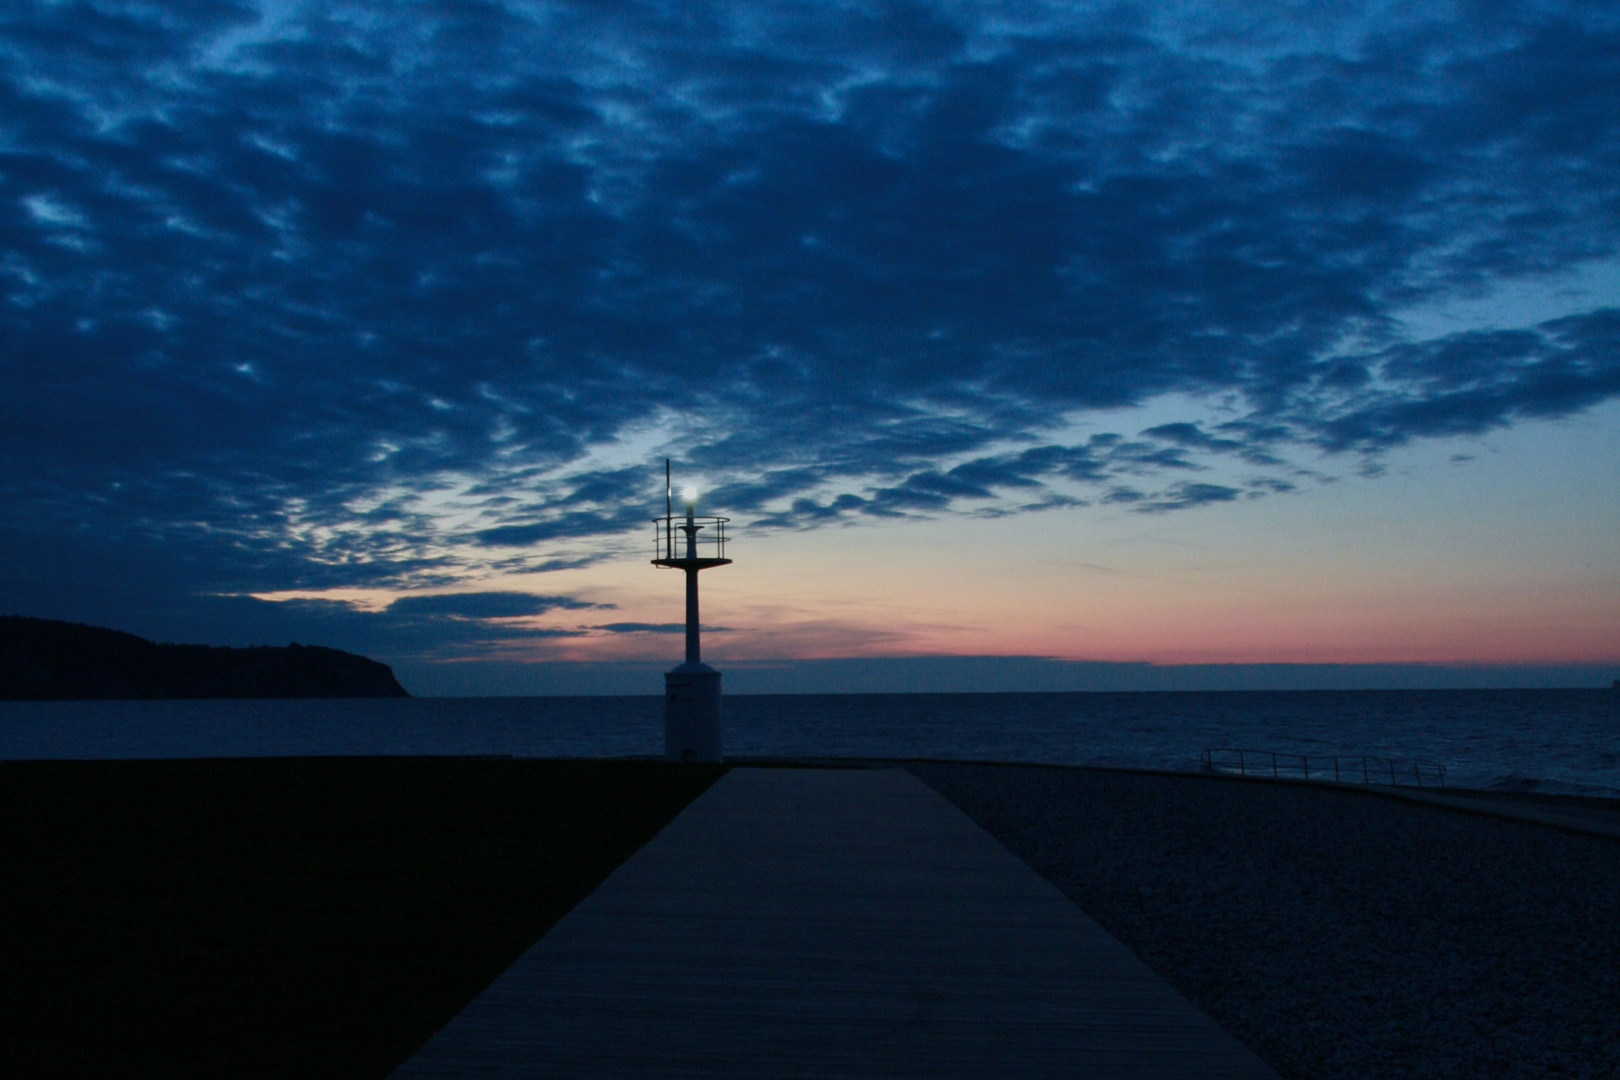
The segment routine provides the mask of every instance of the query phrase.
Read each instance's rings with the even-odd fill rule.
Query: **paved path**
[[[1050,885],[932,790],[901,770],[733,769],[560,922],[395,1074],[396,1080],[504,1077],[612,1078],[715,1077],[1198,1077],[1276,1078],[1266,1066],[1178,995]]]

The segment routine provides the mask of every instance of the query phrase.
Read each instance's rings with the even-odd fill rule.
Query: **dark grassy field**
[[[329,1077],[350,1080],[384,1076],[722,772],[724,768],[620,762],[357,758],[132,762],[0,762],[0,1075],[22,1077]]]

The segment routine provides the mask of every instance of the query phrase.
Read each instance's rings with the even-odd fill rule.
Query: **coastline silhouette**
[[[410,697],[386,664],[340,650],[297,644],[240,648],[158,643],[122,631],[63,621],[0,615],[0,700],[144,699],[189,698]]]

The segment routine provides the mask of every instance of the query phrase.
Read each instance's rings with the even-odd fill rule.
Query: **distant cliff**
[[[260,646],[243,648],[158,644],[128,633],[80,624],[17,616],[0,616],[0,700],[58,699],[265,698],[342,697],[409,697],[387,665],[339,650],[293,643],[285,647]]]

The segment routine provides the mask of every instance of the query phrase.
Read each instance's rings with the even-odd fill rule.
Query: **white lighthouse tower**
[[[719,762],[722,757],[721,730],[721,673],[701,662],[698,577],[699,571],[732,563],[725,555],[727,517],[695,516],[696,490],[683,491],[684,517],[673,516],[669,463],[666,458],[666,517],[655,520],[655,567],[683,569],[686,588],[685,661],[665,675],[665,759],[674,762]]]

